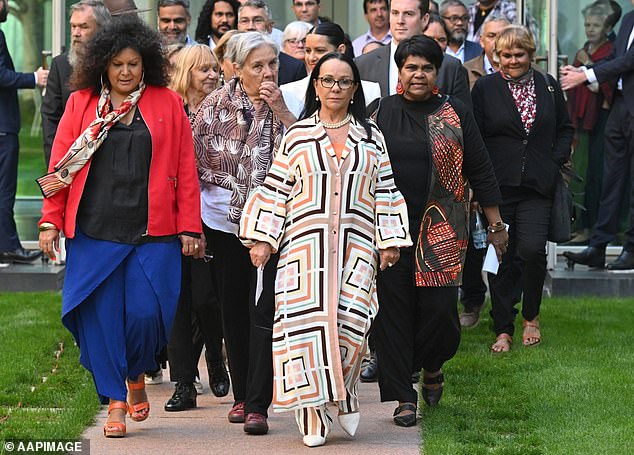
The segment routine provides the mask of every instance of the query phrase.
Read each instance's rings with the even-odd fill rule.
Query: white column
[[[53,0],[52,5],[52,47],[53,56],[59,55],[62,51],[65,41],[66,16],[65,11],[65,4],[64,0]]]

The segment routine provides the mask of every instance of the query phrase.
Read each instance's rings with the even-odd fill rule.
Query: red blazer
[[[163,87],[147,86],[137,105],[151,134],[152,150],[148,189],[148,234],[152,236],[172,235],[184,232],[201,233],[200,192],[193,148],[192,131],[180,98],[175,92]],[[95,118],[98,98],[89,88],[72,93],[69,99],[57,131],[52,149],[49,170],[62,158],[74,141]],[[62,229],[68,238],[74,237],[77,212],[90,166],[90,161],[78,173],[70,186],[61,190],[52,197],[44,199],[40,223],[49,222]]]

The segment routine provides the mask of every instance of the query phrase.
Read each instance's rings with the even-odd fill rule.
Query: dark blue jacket
[[[20,115],[17,90],[21,88],[35,88],[35,77],[33,73],[20,73],[16,72],[10,55],[8,50],[4,33],[0,29],[0,132],[18,134],[20,127]]]
[[[477,43],[469,40],[465,40],[464,47],[464,62],[468,61],[479,56],[483,51],[482,47]]]
[[[620,29],[613,48],[612,54],[605,59],[598,62],[593,67],[598,83],[602,83],[623,78],[623,97],[630,115],[634,117],[634,44],[627,48],[628,40],[634,26],[634,10],[623,16]]]

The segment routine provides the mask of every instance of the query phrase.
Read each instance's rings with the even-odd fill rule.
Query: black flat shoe
[[[393,419],[394,423],[398,426],[405,427],[410,427],[415,425],[417,419],[416,415],[417,409],[415,405],[411,403],[404,403],[396,408],[393,415]],[[407,410],[413,412],[412,414],[398,415],[402,412]]]
[[[213,365],[208,365],[208,368],[210,388],[213,394],[217,397],[222,397],[226,396],[229,392],[230,384],[230,379],[227,371],[223,363]]]
[[[432,377],[428,377],[423,374],[422,396],[426,404],[431,407],[436,406],[439,402],[442,396],[444,385],[444,377],[442,372],[436,376]],[[435,387],[431,388],[425,386],[429,386],[432,385],[439,385],[439,387]]]
[[[21,263],[27,264],[32,262],[38,258],[42,255],[42,250],[27,250],[21,247],[11,251],[0,252],[0,262]]]
[[[589,246],[582,251],[577,253],[566,251],[562,254],[566,257],[569,269],[574,269],[574,264],[576,263],[588,266],[592,268],[603,269],[605,266],[605,248],[602,248]]]
[[[172,397],[167,402],[164,407],[165,411],[171,412],[182,411],[195,408],[197,407],[196,401],[197,393],[193,383],[188,383],[176,382],[175,391]]]
[[[360,374],[360,378],[362,382],[376,382],[378,379],[378,361],[375,353],[372,353],[370,360],[363,370]]]
[[[420,371],[416,371],[412,373],[411,378],[411,382],[414,384],[418,383],[420,381],[421,373]]]
[[[607,264],[606,268],[613,271],[618,270],[629,270],[634,269],[634,252],[623,250],[619,256],[616,260]]]

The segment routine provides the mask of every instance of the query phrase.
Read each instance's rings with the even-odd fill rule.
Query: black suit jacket
[[[468,80],[468,75],[458,59],[445,55],[437,76],[436,84],[439,88],[441,93],[454,96],[458,98],[469,107],[471,107],[471,99]],[[390,45],[386,45],[366,54],[359,56],[355,60],[360,72],[361,79],[379,83],[381,90],[381,96],[389,96],[389,72],[390,56],[391,50]]]
[[[287,83],[292,82],[305,78],[307,75],[306,69],[304,63],[296,59],[285,53],[281,52],[280,51],[279,58],[278,85],[282,85]]]
[[[593,68],[599,84],[613,80],[623,79],[623,94],[626,105],[630,115],[634,117],[634,44],[627,49],[628,40],[634,26],[634,11],[631,11],[623,17],[618,35],[611,55],[597,63]]]
[[[35,88],[35,77],[33,73],[24,73],[16,72],[14,65],[8,50],[4,33],[0,29],[0,133],[7,133],[18,134],[20,129],[20,113],[18,99],[17,90],[23,88]]]
[[[68,54],[64,53],[53,58],[46,87],[46,92],[42,102],[41,110],[43,134],[45,159],[48,167],[53,142],[57,129],[60,120],[71,92],[68,84],[72,70],[68,60]]]
[[[549,197],[553,195],[559,168],[569,158],[574,129],[570,121],[562,90],[552,76],[534,71],[536,99],[536,119],[527,135],[507,82],[499,73],[484,76],[477,80],[472,91],[475,118],[495,169],[497,179],[500,186],[527,187]],[[553,93],[548,90],[545,77],[548,77]]]

